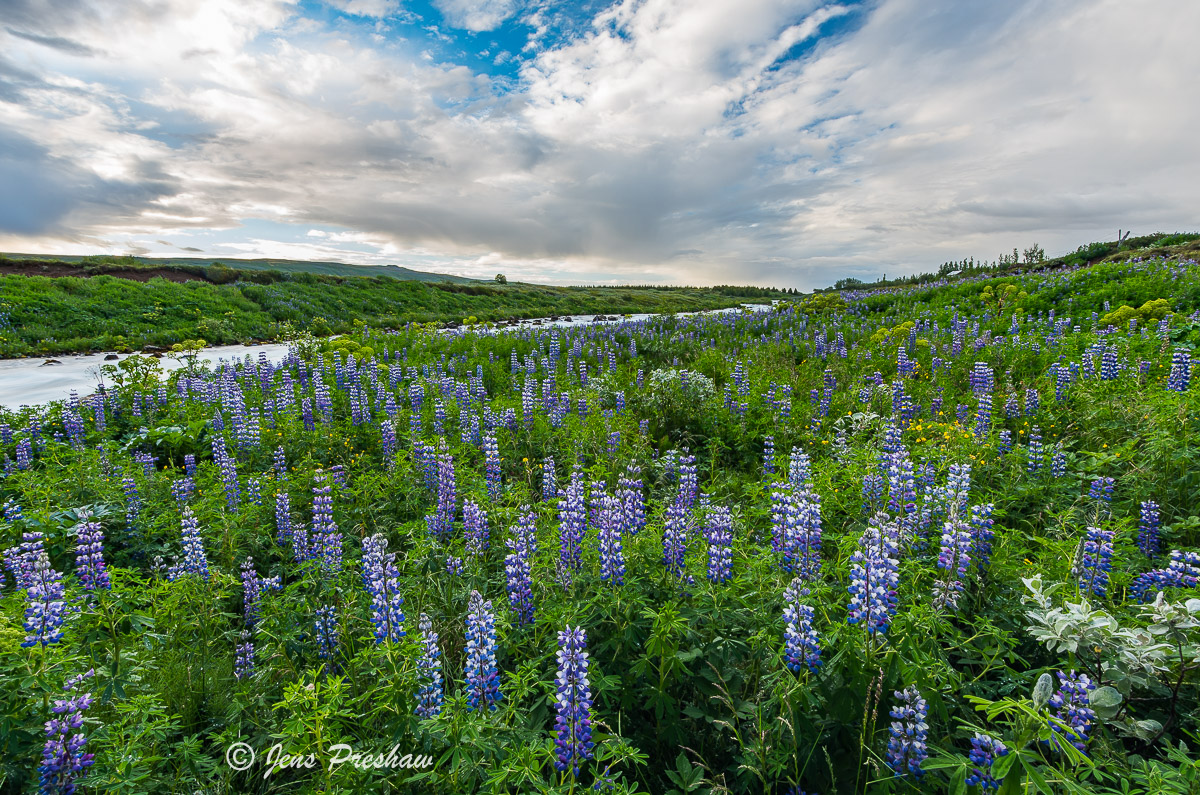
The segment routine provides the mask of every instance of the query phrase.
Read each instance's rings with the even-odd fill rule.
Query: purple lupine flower
[[[290,495],[285,491],[279,491],[276,495],[276,508],[275,512],[278,543],[284,546],[292,545],[294,541],[294,533],[292,525]]]
[[[1098,517],[1102,518],[1108,515],[1115,483],[1114,479],[1110,477],[1102,477],[1095,480],[1090,484],[1089,491],[1089,497],[1096,501],[1097,513]]]
[[[172,482],[171,487],[171,491],[179,509],[182,510],[183,507],[192,496],[194,489],[194,480],[190,477],[183,477]]]
[[[464,570],[464,566],[462,558],[457,556],[448,556],[446,560],[446,570],[449,575],[461,576]]]
[[[604,494],[600,498],[600,506],[598,526],[598,539],[600,562],[601,579],[614,586],[624,585],[625,565],[622,543],[624,518],[619,501],[610,495]]]
[[[1172,366],[1167,385],[1167,389],[1171,391],[1184,392],[1189,388],[1192,365],[1190,352],[1182,348],[1177,348],[1174,352],[1172,359]]]
[[[555,728],[557,752],[556,768],[561,772],[570,768],[574,776],[578,778],[581,761],[593,759],[593,743],[591,739],[591,712],[592,700],[588,674],[588,653],[586,649],[586,634],[580,626],[572,629],[569,625],[559,633],[558,672],[556,683],[556,716]]]
[[[990,559],[994,534],[992,513],[994,504],[989,503],[970,507],[971,543],[969,555],[971,560],[981,572],[987,569],[990,564]]]
[[[782,565],[785,571],[794,571],[805,579],[815,579],[819,574],[821,565],[820,554],[822,529],[820,511],[820,499],[807,482],[798,487],[793,484],[772,491],[772,518],[774,531],[773,548],[782,556]]]
[[[997,448],[997,452],[1002,456],[1010,452],[1012,448],[1012,433],[1008,430],[1001,430],[998,435]]]
[[[679,458],[679,490],[676,502],[686,510],[690,512],[694,505],[698,496],[698,486],[697,467],[695,463],[695,456],[688,454],[685,447],[685,452]]]
[[[934,584],[934,607],[941,609],[956,610],[959,596],[963,590],[963,580],[971,563],[970,554],[973,539],[970,525],[955,515],[945,522],[941,542],[941,548],[937,566],[943,573]]]
[[[1095,683],[1085,674],[1077,674],[1073,671],[1066,675],[1061,671],[1057,673],[1060,683],[1059,689],[1049,701],[1049,706],[1054,710],[1054,716],[1067,725],[1067,729],[1051,724],[1053,731],[1085,754],[1090,729],[1096,717],[1094,711],[1089,707],[1091,691],[1095,689]],[[1059,739],[1056,737],[1051,740],[1052,747],[1060,750]]]
[[[1039,427],[1035,425],[1030,432],[1027,448],[1027,472],[1032,474],[1040,472],[1043,466],[1044,460],[1044,453],[1042,443],[1042,439]]]
[[[1159,538],[1160,512],[1158,504],[1154,501],[1143,501],[1140,505],[1140,517],[1138,541],[1139,549],[1148,557],[1155,557],[1160,554]]]
[[[288,472],[285,452],[282,446],[278,446],[274,452],[273,457],[273,467],[277,480],[284,481],[288,479]]]
[[[94,701],[88,692],[78,696],[55,701],[51,709],[54,716],[45,725],[45,740],[42,763],[39,767],[40,781],[39,792],[43,795],[73,795],[76,790],[75,782],[94,762],[94,755],[84,751],[87,740],[82,731],[83,725],[82,714]],[[87,673],[74,677],[64,685],[64,692],[69,693],[77,689],[84,680],[95,674],[90,668]]]
[[[126,498],[126,526],[127,532],[132,535],[136,534],[136,529],[141,509],[141,502],[136,482],[130,477],[126,477],[121,481]]]
[[[536,544],[536,520],[533,511],[526,507],[519,516],[517,523],[511,529],[512,537],[506,540],[506,545],[510,552],[505,559],[507,589],[511,606],[518,615],[518,626],[533,623],[535,610],[532,591],[532,562],[537,553]]]
[[[676,504],[667,506],[666,510],[663,540],[662,538],[664,563],[668,572],[677,577],[683,577],[685,573],[686,539],[689,522],[689,514],[685,508]]]
[[[1115,531],[1089,526],[1085,538],[1078,548],[1072,572],[1073,576],[1078,578],[1081,592],[1094,594],[1099,597],[1105,596],[1107,592],[1108,580],[1112,565],[1113,543]]]
[[[329,670],[337,669],[332,661],[339,643],[339,625],[336,607],[331,604],[318,608],[314,625],[319,657],[326,662]]]
[[[322,569],[330,576],[336,576],[342,569],[342,535],[333,517],[333,505],[332,492],[327,473],[318,473],[314,483],[313,515],[311,536],[308,540],[310,557],[320,557]]]
[[[1001,783],[992,773],[992,766],[998,757],[1006,756],[1009,752],[1006,746],[999,740],[976,731],[971,743],[970,760],[975,766],[971,774],[966,779],[966,785],[971,786],[979,786],[984,793],[989,789],[995,790],[999,788]]]
[[[44,646],[62,641],[62,628],[66,614],[65,591],[61,574],[52,568],[49,558],[44,550],[38,550],[36,556],[29,562],[29,582],[26,592],[27,606],[24,619],[24,626],[28,634],[20,646],[27,648],[38,645]]]
[[[439,636],[433,629],[431,620],[425,613],[421,613],[419,619],[419,629],[421,636],[421,654],[418,660],[418,674],[421,684],[417,697],[416,714],[423,719],[431,718],[440,713],[443,705],[443,687],[441,654],[438,644]]]
[[[210,576],[207,559],[203,546],[198,521],[190,506],[185,506],[182,512],[181,525],[182,546],[184,554],[183,559],[177,562],[167,573],[168,579],[173,581],[185,574],[194,574],[200,576],[207,582]]]
[[[479,591],[472,591],[469,600],[466,630],[465,688],[467,693],[469,711],[487,709],[494,710],[502,698],[495,658],[496,639],[491,601],[484,601]]]
[[[582,469],[579,465],[575,465],[563,499],[559,507],[560,527],[560,557],[565,568],[576,572],[582,568],[582,555],[581,544],[586,530],[587,522],[585,499],[585,490]]]
[[[489,530],[487,513],[478,504],[468,498],[463,504],[463,521],[466,550],[469,557],[477,557],[489,548]]]
[[[732,576],[732,558],[733,524],[732,514],[728,508],[718,507],[707,511],[704,526],[704,533],[708,548],[708,579],[715,584],[727,582]]]
[[[483,449],[485,457],[486,485],[489,498],[493,501],[499,500],[501,492],[501,465],[497,440],[493,434],[483,436]]]
[[[453,531],[454,516],[457,502],[455,469],[452,456],[441,441],[436,458],[436,475],[437,503],[433,521],[430,526],[438,538],[448,538]]]
[[[624,529],[631,534],[635,535],[646,525],[645,503],[640,476],[640,467],[631,463],[627,466],[625,474],[619,479],[616,497],[620,501],[623,514]]]
[[[864,478],[862,490],[863,505],[861,509],[865,512],[874,511],[883,508],[884,481],[882,476],[876,473],[869,473]]]
[[[555,473],[555,463],[553,457],[548,456],[543,460],[542,467],[542,501],[548,501],[557,497],[558,491]]]
[[[388,542],[383,535],[378,533],[363,540],[363,575],[365,588],[372,597],[371,618],[375,627],[374,634],[377,644],[396,641],[405,636],[403,627],[404,617],[401,607],[404,600],[398,592],[399,573],[394,561],[396,554],[387,552]]]
[[[851,558],[849,623],[863,625],[870,634],[885,632],[896,610],[899,575],[898,564],[898,542],[899,526],[882,512],[872,516],[859,542],[859,548]]]
[[[1200,553],[1187,551],[1173,550],[1169,554],[1170,562],[1167,568],[1149,571],[1137,576],[1130,587],[1131,595],[1140,602],[1148,602],[1159,592],[1169,588],[1194,588],[1200,580]]]
[[[15,547],[5,551],[5,565],[12,574],[16,588],[27,590],[34,582],[35,565],[41,556],[45,554],[43,534],[39,531],[31,531],[22,534],[22,542]],[[11,502],[6,508],[6,513],[14,514],[19,518],[21,509]],[[7,510],[9,506],[13,508],[12,512]]]
[[[240,642],[236,645],[235,652],[234,675],[236,679],[241,680],[253,677],[256,673],[254,657],[255,649],[251,632],[243,629],[240,634]]]
[[[1054,445],[1054,451],[1051,462],[1051,476],[1057,479],[1064,477],[1066,473],[1066,454],[1061,443]]]
[[[189,453],[184,455],[184,461],[185,473],[188,478],[194,478],[196,470],[196,460],[194,454]]]
[[[902,691],[893,691],[898,703],[889,713],[893,720],[890,727],[886,762],[895,777],[914,776],[919,779],[925,774],[920,765],[928,755],[927,742],[927,703],[915,686],[910,685]]]
[[[763,466],[764,478],[776,472],[774,436],[766,436],[763,441]]]
[[[794,673],[806,668],[815,673],[822,664],[818,639],[813,623],[814,611],[812,606],[802,603],[802,599],[810,593],[799,576],[792,580],[784,594],[784,609],[783,614],[785,625],[784,637],[785,641],[784,657],[786,666]]]
[[[90,591],[98,589],[111,590],[110,580],[103,557],[103,530],[100,523],[89,521],[78,526],[76,555],[77,575],[84,589]]]
[[[214,458],[219,467],[226,496],[226,504],[229,512],[236,512],[240,502],[240,486],[235,462],[229,454],[223,438],[214,435],[212,443]]]

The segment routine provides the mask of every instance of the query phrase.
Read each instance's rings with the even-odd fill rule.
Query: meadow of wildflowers
[[[1200,335],[1200,265],[1151,257],[1014,275],[825,294],[750,312],[505,331],[372,330],[298,347],[279,364],[260,359],[176,373],[160,383],[150,371],[82,398],[0,414],[0,677],[0,792],[321,792],[976,793],[980,792],[1195,793],[1200,772],[1200,394],[1194,370]],[[336,743],[369,753],[429,754],[434,763],[421,771],[330,763]],[[266,751],[276,743],[314,765],[267,768]],[[239,741],[259,751],[255,765],[235,770],[225,750]]]

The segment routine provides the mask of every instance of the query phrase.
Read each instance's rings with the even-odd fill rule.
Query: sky
[[[1037,243],[1051,256],[1118,232],[1200,231],[1200,4],[1192,0],[877,0],[833,3],[791,0],[0,0],[0,252],[316,259],[558,284],[754,284],[812,289],[849,276],[864,280],[934,270],[944,261],[989,259]]]

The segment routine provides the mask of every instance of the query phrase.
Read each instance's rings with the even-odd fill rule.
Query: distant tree
[[[495,277],[495,282],[499,284],[506,284],[507,282],[506,275],[498,273]]]
[[[862,281],[853,277],[846,277],[835,282],[834,288],[839,290],[863,285]]]

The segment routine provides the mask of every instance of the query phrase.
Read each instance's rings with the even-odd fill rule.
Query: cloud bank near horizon
[[[934,0],[883,0],[831,3],[814,0],[633,0],[557,3],[546,0],[138,0],[8,0],[0,29],[0,186],[0,250],[42,253],[121,253],[326,259],[559,283],[751,283],[812,288],[845,276],[864,278],[929,270],[948,259],[985,258],[1038,241],[1051,254],[1131,228],[1139,233],[1197,228],[1200,104],[1191,102],[1200,57],[1187,36],[1200,26],[1200,5],[1151,0],[1136,5],[1098,0],[1017,0],[1005,4]]]

